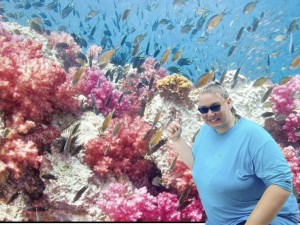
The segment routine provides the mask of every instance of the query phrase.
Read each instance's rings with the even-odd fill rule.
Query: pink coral
[[[273,88],[271,96],[271,100],[273,104],[273,111],[277,114],[284,114],[289,115],[296,107],[296,106],[300,104],[299,99],[295,98],[293,98],[293,94],[296,93],[300,93],[300,75],[296,75],[290,79],[290,81],[283,85],[279,85]]]
[[[9,170],[13,172],[15,178],[18,179],[23,172],[23,170],[25,170],[29,167],[38,168],[40,164],[42,161],[42,157],[38,155],[38,150],[35,146],[34,142],[28,141],[29,142],[24,142],[24,141],[20,139],[15,139],[17,140],[7,141],[4,145],[0,150],[0,160],[5,163]]]
[[[81,51],[81,49],[78,45],[74,40],[74,39],[70,34],[62,32],[58,33],[59,32],[53,32],[46,38],[48,38],[50,47],[54,49],[58,50],[58,57],[63,60],[65,68],[67,69],[78,64],[76,61],[77,55],[77,53]]]
[[[26,136],[25,138],[27,141],[31,141],[35,143],[36,144],[38,148],[43,148],[41,147],[46,146],[52,143],[52,141],[53,141],[60,136],[60,131],[53,127],[49,126],[50,127],[37,127],[33,129],[31,133]]]
[[[1,80],[0,85],[1,90],[0,97],[2,101],[0,103],[0,109],[9,115],[17,112],[22,114],[23,116],[36,122],[46,120],[48,116],[57,110],[61,109],[56,102],[63,102],[64,110],[68,111],[69,110],[75,113],[74,105],[79,105],[79,101],[74,101],[73,96],[67,95],[69,98],[60,99],[63,91],[67,92],[67,89],[60,90],[60,86],[66,81],[66,75],[63,69],[56,63],[44,57],[41,50],[42,44],[33,40],[23,38],[16,36],[6,35],[8,36],[1,36],[0,59],[1,66],[0,71]]]
[[[283,129],[287,135],[289,141],[293,143],[294,143],[300,140],[300,137],[296,135],[296,131],[300,126],[300,113],[292,113],[286,118],[286,122],[284,126],[283,125]]]
[[[296,111],[298,107],[299,110],[300,102],[299,98],[295,97],[295,93],[296,94],[300,93],[300,75],[296,75],[296,76],[291,78],[290,81],[283,85],[279,85],[275,87],[272,92],[271,99],[273,103],[273,111],[277,114],[283,114],[286,116],[285,123],[283,129],[288,137],[288,141],[293,142],[293,143],[297,142],[300,138],[295,134],[297,129],[300,125],[300,113]]]
[[[300,158],[298,157],[297,156],[297,151],[291,146],[289,146],[284,148],[283,147],[282,151],[286,159],[290,166],[293,178],[293,183],[299,193],[300,191]]]
[[[92,56],[94,58],[92,59],[96,59],[97,61],[98,57],[98,56],[103,50],[101,46],[94,45],[90,45],[88,50],[87,53],[88,56]]]
[[[87,51],[87,54],[86,54],[88,58],[88,60],[92,60],[92,62],[88,62],[93,66],[96,66],[97,63],[99,58],[99,55],[103,50],[101,46],[94,45],[90,45]]]
[[[57,136],[58,132],[47,126],[50,122],[54,113],[62,111],[76,113],[78,112],[79,101],[74,98],[76,92],[71,88],[64,86],[66,79],[66,73],[59,65],[44,56],[41,50],[42,44],[34,40],[26,39],[21,36],[13,35],[7,30],[1,30],[0,43],[0,61],[1,65],[0,72],[0,109],[4,114],[3,119],[5,123],[5,128],[9,130],[9,134],[3,141],[3,145],[0,146],[0,160],[6,164],[8,169],[12,171],[17,179],[18,178],[33,168],[38,168],[41,158],[38,154],[38,148],[48,144]],[[40,127],[44,127],[40,133]]]
[[[155,67],[156,63],[158,63],[154,58],[150,57],[148,57],[142,65],[141,67],[145,69],[144,73],[143,73],[146,79],[149,80],[151,79],[151,77],[155,76],[156,80],[161,79],[167,76],[167,72],[166,69],[162,68],[163,67],[156,69]]]
[[[178,204],[178,199],[176,195],[164,192],[155,197],[150,195],[145,188],[135,189],[132,191],[129,190],[128,186],[120,183],[111,183],[108,190],[103,193],[103,198],[98,203],[99,207],[109,216],[111,221],[120,222],[134,222],[138,221],[143,222],[174,222],[178,221],[201,222],[205,221],[205,216],[203,208],[199,200],[195,200],[185,208],[181,210],[177,210]]]
[[[122,91],[130,91],[133,93],[129,95],[129,99],[132,105],[132,109],[129,113],[132,115],[140,114],[142,108],[144,104],[154,96],[155,89],[157,80],[167,76],[167,71],[163,68],[155,69],[155,64],[157,63],[154,58],[148,57],[142,65],[141,68],[146,70],[141,74],[135,71],[129,71],[125,78],[120,81],[120,87]],[[150,84],[152,81],[152,86],[150,89]]]

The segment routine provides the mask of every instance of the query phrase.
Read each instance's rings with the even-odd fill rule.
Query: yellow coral
[[[168,99],[173,100],[177,99],[178,100],[183,100],[187,98],[188,98],[189,92],[192,90],[193,86],[191,82],[185,77],[181,75],[175,73],[175,74],[170,75],[160,80],[158,80],[156,86],[161,96]]]

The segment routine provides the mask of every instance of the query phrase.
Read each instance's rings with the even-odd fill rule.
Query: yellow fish
[[[121,122],[117,124],[114,129],[112,133],[112,136],[114,136],[119,132],[121,128],[124,123],[125,122]]]
[[[176,162],[177,162],[178,156],[177,154],[176,156],[173,160],[168,170],[168,172],[172,172],[174,170]]]
[[[266,83],[269,79],[268,77],[263,77],[256,79],[254,82],[252,86],[254,87],[258,87],[261,86]]]
[[[85,65],[82,65],[76,72],[74,76],[73,77],[72,81],[72,85],[76,85],[83,75],[83,73],[85,70]]]
[[[122,21],[128,20],[127,19],[130,13],[132,6],[129,6],[131,7],[127,9],[123,12],[122,17]]]
[[[153,178],[152,183],[154,186],[161,186],[159,187],[163,186],[162,182],[162,178],[158,176],[157,176]]]
[[[107,129],[109,125],[113,115],[115,111],[115,109],[113,109],[106,117],[103,122],[101,130],[102,130],[103,133],[106,129]]]
[[[253,11],[257,4],[259,0],[258,0],[254,2],[250,2],[244,7],[243,12],[244,14],[248,14]]]
[[[144,34],[137,35],[135,39],[134,40],[134,45],[139,44],[142,42],[147,34],[147,32]]]
[[[178,60],[181,56],[183,52],[183,49],[181,49],[177,51],[174,55],[172,59],[172,62],[174,62]]]
[[[151,138],[149,143],[149,147],[151,148],[157,144],[158,144],[158,143],[160,140],[162,136],[163,131],[161,127]]]
[[[111,147],[110,144],[105,148],[104,153],[104,155],[107,156],[109,151],[110,151]]]
[[[115,53],[117,49],[116,47],[115,49],[113,49],[105,51],[102,53],[100,55],[99,65],[101,70],[105,68],[108,64]]]
[[[214,71],[212,72],[208,72],[200,76],[200,77],[196,83],[196,88],[202,87],[206,85],[211,80],[215,73]]]
[[[137,44],[133,46],[135,47],[134,48],[131,54],[132,57],[134,57],[138,52],[140,46],[141,45]]]
[[[208,20],[206,28],[207,28],[207,32],[210,32],[214,29],[219,25],[223,18],[226,14],[226,12],[224,11],[221,13],[217,14],[213,16]]]
[[[165,52],[163,54],[160,61],[162,66],[164,64],[165,64],[169,57],[171,52],[171,48],[167,48]]]
[[[161,111],[160,109],[160,111],[158,111],[154,119],[153,125],[155,126],[158,122],[160,118],[161,114],[162,109]]]
[[[300,55],[299,55],[295,57],[291,63],[290,68],[290,69],[294,69],[298,67],[300,64]]]
[[[276,36],[274,40],[277,42],[281,42],[287,37],[285,35],[281,34],[280,34]]]
[[[292,76],[286,76],[288,77],[283,77],[279,82],[280,85],[283,85],[290,81],[290,78],[291,80]]]
[[[187,24],[183,26],[181,30],[181,33],[186,33],[190,32],[191,28],[192,30],[193,25],[191,24]]]

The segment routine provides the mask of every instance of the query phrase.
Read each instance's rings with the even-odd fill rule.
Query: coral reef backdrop
[[[190,81],[180,74],[170,74],[153,58],[136,57],[131,64],[123,66],[110,63],[116,49],[103,51],[102,46],[90,46],[85,55],[71,35],[63,32],[47,34],[32,34],[30,28],[11,23],[0,22],[0,133],[0,221],[141,221],[153,222],[182,221],[205,222],[206,216],[192,178],[191,172],[178,157],[166,135],[166,128],[178,111],[181,115],[184,129],[182,135],[191,145],[203,122],[197,110],[197,96],[201,88],[194,87]],[[291,167],[295,189],[300,192],[299,128],[300,124],[299,98],[300,88],[300,75],[294,75],[286,84],[274,84],[270,81],[257,85],[239,74],[237,84],[233,89],[231,85],[235,71],[228,71],[223,83],[229,90],[238,112],[243,116],[253,120],[265,127],[273,136],[280,146]]]

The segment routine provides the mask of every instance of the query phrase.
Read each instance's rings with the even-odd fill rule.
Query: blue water
[[[291,62],[300,52],[300,29],[295,29],[290,35],[287,30],[294,19],[299,25],[300,13],[300,0],[259,0],[250,14],[244,14],[243,9],[251,1],[233,0],[187,0],[181,4],[174,0],[130,0],[77,0],[71,1],[57,0],[60,6],[55,9],[48,10],[46,6],[54,0],[34,1],[0,0],[4,11],[2,15],[10,21],[17,22],[25,27],[33,14],[39,15],[45,21],[51,22],[51,26],[44,24],[45,29],[52,31],[63,30],[69,33],[74,33],[84,39],[89,45],[94,44],[101,45],[106,49],[118,46],[125,35],[127,35],[126,43],[117,51],[128,56],[123,59],[127,64],[131,59],[131,53],[133,49],[133,42],[137,35],[146,34],[144,39],[140,44],[139,53],[145,57],[147,44],[149,43],[149,56],[153,56],[155,50],[160,49],[159,54],[155,57],[159,61],[165,50],[170,47],[173,53],[180,49],[183,49],[182,57],[189,58],[193,61],[190,65],[179,66],[171,60],[172,54],[164,67],[176,66],[180,68],[182,73],[194,82],[207,70],[218,70],[217,76],[221,74],[225,68],[235,70],[241,66],[241,73],[251,80],[264,76],[268,76],[275,82],[279,82],[282,77],[300,74],[300,67],[293,70],[289,68]],[[206,24],[211,17],[225,11],[225,14],[220,24],[213,29],[210,33],[206,32]],[[204,24],[196,33],[192,34],[201,15],[197,9],[206,9]],[[74,4],[74,10],[65,18],[61,18],[61,13],[68,3]],[[88,21],[84,20],[91,10],[96,10],[98,14]],[[192,25],[191,31],[185,33],[181,32],[182,27],[187,24]],[[243,25],[245,28],[239,41],[235,41],[237,34]],[[167,18],[168,24],[159,24],[156,30],[153,24]],[[255,31],[251,30],[255,18],[260,22]],[[131,8],[126,20],[122,20],[122,16],[125,10]],[[10,18],[8,13],[19,13],[19,19]],[[236,45],[234,53],[228,57],[228,52],[232,45]],[[294,53],[289,49],[292,34]],[[279,41],[274,40],[279,35],[284,35],[283,40]],[[96,28],[93,38],[89,37],[94,26]],[[20,7],[20,3],[29,3],[26,8]],[[201,43],[197,43],[200,37],[206,40]],[[107,41],[104,47],[103,45],[105,37]],[[39,7],[35,4],[34,3],[40,3]],[[83,52],[88,49],[84,47]]]

